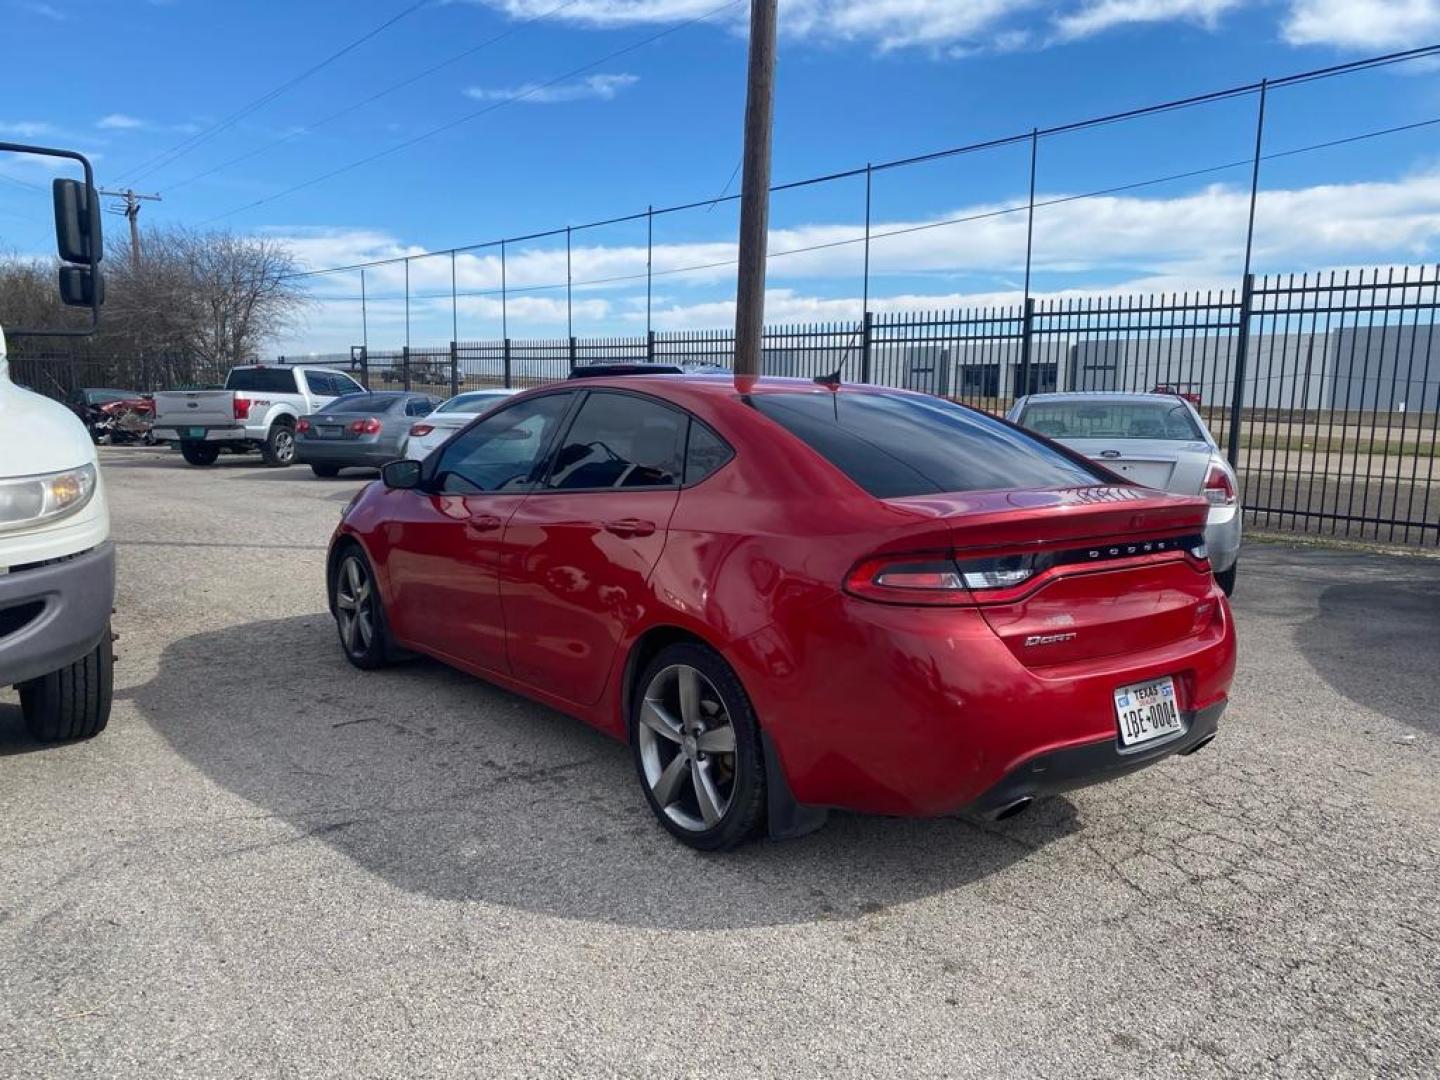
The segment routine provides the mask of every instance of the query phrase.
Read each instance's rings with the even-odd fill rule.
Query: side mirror
[[[60,268],[58,273],[59,291],[62,302],[67,306],[90,307],[104,305],[104,278],[98,267],[92,272],[90,267],[66,265]]]
[[[63,262],[75,264],[87,264],[100,261],[103,256],[103,243],[100,210],[94,188],[80,181],[71,179],[55,179],[52,186],[58,254]]]
[[[383,466],[381,472],[383,482],[388,487],[394,489],[413,489],[419,486],[422,473],[422,462],[410,459],[391,461]]]

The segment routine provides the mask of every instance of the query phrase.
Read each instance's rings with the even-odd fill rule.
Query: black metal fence
[[[1440,445],[1440,359],[1435,348],[1436,311],[1440,306],[1440,266],[1247,278],[1241,289],[1176,294],[1039,299],[1013,306],[925,313],[870,313],[861,321],[775,327],[766,330],[763,363],[767,375],[810,377],[838,372],[843,381],[881,384],[936,394],[1002,415],[1024,393],[1063,390],[1175,392],[1195,400],[1217,440],[1237,466],[1250,527],[1430,546],[1440,545]],[[348,354],[288,359],[344,367],[372,388],[418,388],[450,393],[486,386],[526,387],[564,378],[577,365],[610,361],[642,361],[731,367],[735,345],[730,331],[688,331],[619,337],[455,342],[436,348],[354,349]],[[117,385],[140,390],[222,384],[224,372],[182,360],[29,358],[14,361],[16,380],[57,396],[76,386]]]

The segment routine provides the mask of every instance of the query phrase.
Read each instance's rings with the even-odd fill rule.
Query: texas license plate
[[[1117,689],[1114,694],[1120,744],[1122,748],[1129,748],[1179,733],[1183,728],[1172,677],[1163,677]]]

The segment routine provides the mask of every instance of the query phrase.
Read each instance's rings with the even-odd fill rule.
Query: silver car
[[[509,397],[519,393],[519,389],[489,388],[460,393],[441,404],[422,419],[418,420],[410,427],[402,448],[404,457],[422,460],[459,430]]]
[[[403,445],[412,424],[432,411],[439,402],[437,398],[426,394],[395,391],[381,391],[346,395],[329,402],[320,412],[299,418],[295,431],[295,461],[309,464],[317,477],[334,477],[345,467],[378,468],[403,456]]]
[[[1216,579],[1227,596],[1234,590],[1243,521],[1236,476],[1192,403],[1177,395],[1155,393],[1072,392],[1034,394],[1017,400],[1006,418],[1053,440],[1143,485],[1176,493],[1204,496],[1211,504],[1204,536]]]

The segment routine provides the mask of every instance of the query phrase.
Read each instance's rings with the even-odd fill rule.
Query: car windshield
[[[382,412],[391,408],[400,398],[398,394],[376,393],[358,393],[337,398],[323,408],[325,413],[369,413]]]
[[[459,412],[464,413],[477,413],[483,411],[497,402],[504,399],[508,395],[492,392],[475,392],[458,395],[441,404],[434,412],[441,413]]]
[[[751,405],[807,443],[870,494],[879,498],[1013,488],[1046,488],[1093,485],[1103,482],[1097,472],[997,419],[938,398],[886,393],[770,393],[753,395]]]
[[[1204,439],[1190,410],[1184,403],[1175,400],[1135,401],[1062,400],[1033,402],[1024,409],[1019,422],[1029,429],[1052,438],[1107,439],[1151,439],[1195,441]]]
[[[227,376],[225,388],[232,390],[279,393],[297,393],[297,385],[294,371],[288,368],[256,367],[232,369]]]

